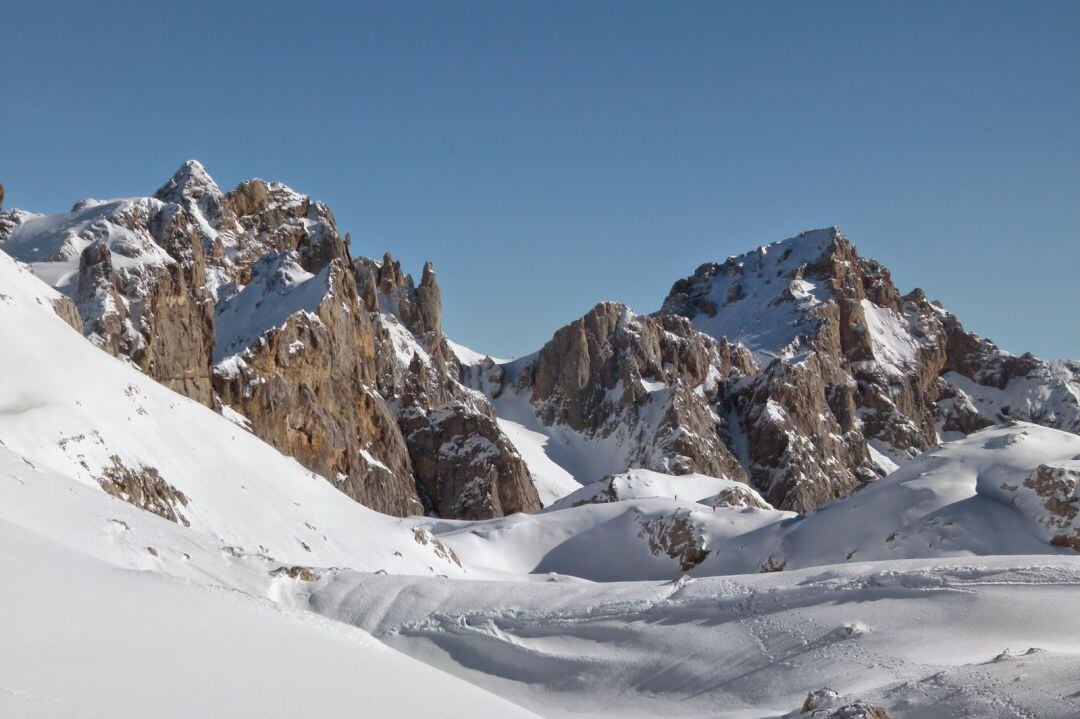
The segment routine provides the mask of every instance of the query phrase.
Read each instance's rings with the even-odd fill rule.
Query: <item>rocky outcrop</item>
[[[76,331],[82,333],[83,331],[83,322],[76,304],[71,298],[64,296],[56,298],[53,302],[53,309],[59,317]]]
[[[181,207],[151,198],[103,202],[88,200],[75,205],[70,213],[43,222],[41,217],[16,211],[4,214],[0,223],[0,240],[7,252],[35,267],[52,263],[69,264],[71,271],[60,276],[78,278],[57,287],[75,301],[86,335],[105,350],[128,359],[156,380],[206,405],[211,405],[210,360],[214,343],[212,299],[205,287],[206,260],[201,239],[190,216]],[[68,322],[73,318],[70,310],[66,310]]]
[[[814,719],[891,719],[891,714],[883,707],[871,704],[862,700],[845,703],[837,692],[828,688],[823,688],[809,693],[803,704],[799,715],[810,717]]]
[[[168,520],[184,526],[191,525],[181,511],[189,504],[187,497],[164,479],[156,468],[144,466],[133,468],[126,466],[119,456],[113,455],[110,459],[111,465],[105,467],[97,480],[102,489],[108,494]]]
[[[677,510],[673,513],[650,519],[636,518],[640,527],[638,537],[647,541],[651,553],[658,556],[664,554],[677,561],[681,571],[686,572],[700,564],[709,556],[710,550],[705,547],[705,541],[699,525],[687,510]]]
[[[441,335],[442,305],[441,292],[437,284],[432,262],[425,263],[420,284],[416,287],[411,276],[402,272],[400,263],[386,253],[381,262],[359,257],[354,263],[358,286],[364,288],[363,293],[371,311],[377,310],[395,316],[409,332],[418,338]]]
[[[336,258],[348,264],[346,249],[331,211],[324,203],[314,201],[280,183],[269,183],[256,179],[242,183],[224,197],[224,204],[235,216],[241,230],[232,241],[231,260],[237,267],[237,277],[240,282],[246,284],[248,272],[254,261],[271,251],[294,251],[298,254],[300,265],[309,272],[316,272]]]
[[[377,330],[376,355],[378,388],[398,419],[423,495],[430,509],[444,517],[473,519],[497,517],[514,512],[532,512],[542,506],[526,464],[495,421],[495,411],[486,397],[461,383],[462,368],[441,328],[441,296],[431,263],[426,263],[420,286],[415,285],[411,276],[402,272],[400,264],[387,253],[381,262],[359,257],[353,264],[358,290]]]
[[[0,241],[7,252],[34,264],[67,263],[69,270],[41,267],[49,276],[77,278],[57,287],[71,297],[56,310],[106,351],[128,359],[157,380],[205,404],[221,408],[265,440],[329,480],[348,495],[383,512],[400,515],[445,511],[448,516],[493,516],[540,507],[526,466],[496,424],[488,400],[459,383],[460,366],[441,330],[441,295],[429,262],[417,287],[393,260],[352,262],[330,208],[280,183],[251,179],[226,194],[198,162],[188,161],[151,197],[104,202],[86,200],[64,215],[46,218],[19,211],[0,214]],[[422,474],[414,476],[411,455],[422,465]],[[487,442],[494,451],[475,450]],[[410,440],[401,433],[407,421]]]
[[[452,402],[426,412],[414,404],[401,412],[400,421],[415,473],[431,506],[437,508],[441,516],[462,519],[487,519],[519,512],[532,512],[542,508],[523,460],[492,418],[459,402]]]
[[[298,252],[270,253],[253,265],[250,284],[222,306],[217,319],[221,344],[214,373],[214,387],[222,403],[246,417],[256,435],[328,479],[349,496],[380,511],[401,516],[422,513],[425,509],[417,492],[407,449],[395,420],[375,388],[375,333],[367,313],[363,312],[351,273],[341,260],[333,260],[315,276],[302,269]]]
[[[1080,460],[1060,465],[1041,464],[1019,485],[1003,484],[1000,489],[1015,507],[1034,522],[1036,529],[1050,544],[1080,552]]]
[[[811,352],[800,362],[774,362],[746,388],[732,388],[731,399],[737,409],[747,441],[750,478],[753,484],[769,503],[778,508],[803,512],[849,493],[876,476],[864,438],[856,426],[854,407],[850,406],[851,394],[843,391],[843,380],[826,355]]]
[[[557,331],[552,339],[520,371],[513,391],[527,393],[544,425],[564,425],[591,438],[615,438],[627,452],[628,465],[677,474],[699,473],[745,481],[743,468],[726,445],[729,429],[724,411],[716,406],[725,383],[732,377],[755,371],[753,360],[742,348],[712,339],[696,331],[685,319],[672,316],[637,316],[624,305],[601,303],[579,320]]]
[[[841,707],[829,714],[827,719],[892,719],[892,715],[883,707],[860,701],[855,702]]]

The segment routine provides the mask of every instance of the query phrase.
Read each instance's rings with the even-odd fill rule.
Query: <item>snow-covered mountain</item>
[[[151,197],[77,203],[70,213],[43,216],[15,210],[0,215],[0,247],[75,302],[85,335],[109,353],[126,358],[156,380],[206,405],[220,409],[363,504],[399,516],[435,511],[443,516],[479,518],[537,509],[540,505],[522,460],[498,427],[488,401],[458,383],[458,363],[441,331],[441,298],[429,266],[418,289],[387,255],[382,263],[349,258],[349,236],[341,237],[330,208],[280,183],[251,180],[224,194],[199,162],[189,161]]]
[[[314,710],[332,716],[561,716],[1068,717],[1080,714],[1080,453],[1077,364],[1008,356],[917,291],[901,296],[882,267],[861,257],[837,229],[812,232],[700,270],[675,284],[661,311],[647,316],[603,302],[530,357],[502,363],[454,344],[442,332],[441,294],[430,264],[416,284],[391,257],[354,259],[328,208],[281,184],[252,180],[225,194],[198,163],[188,163],[151,198],[81,202],[62,216],[0,213],[0,561],[9,580],[0,589],[0,628],[10,649],[0,654],[0,716],[289,716]]]
[[[534,440],[525,457],[542,455],[583,484],[636,466],[675,474],[698,473],[748,482],[777,508],[803,512],[856,490],[939,443],[1003,421],[1024,420],[1075,433],[1080,431],[1080,362],[1046,362],[1027,354],[1017,357],[964,330],[955,316],[928,300],[920,289],[901,296],[884,267],[861,257],[837,227],[810,232],[699,268],[693,276],[676,282],[659,312],[645,317],[614,303],[601,303],[582,318],[561,329],[537,354],[507,364],[474,359],[466,371],[473,385],[489,395],[507,426],[521,426]],[[564,482],[542,459],[540,483]]]

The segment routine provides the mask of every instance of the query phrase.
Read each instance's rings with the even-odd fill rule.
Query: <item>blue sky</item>
[[[447,333],[479,350],[506,357],[529,353],[602,298],[622,301],[642,312],[656,310],[673,282],[698,266],[807,229],[838,224],[867,255],[886,263],[903,291],[918,285],[956,312],[967,327],[1013,351],[1080,358],[1080,2],[996,3],[638,3],[634,2],[386,3],[52,3],[8,0],[0,8],[0,179],[7,187],[7,207],[59,212],[83,197],[148,195],[187,158],[199,158],[226,189],[251,175],[280,180],[329,203],[358,255],[392,251],[417,277],[424,259],[434,260],[443,292]]]

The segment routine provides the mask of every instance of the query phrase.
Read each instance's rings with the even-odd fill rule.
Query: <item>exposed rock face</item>
[[[527,468],[523,460],[492,418],[459,402],[451,402],[426,413],[415,404],[403,411],[400,420],[415,472],[431,505],[438,508],[441,516],[463,519],[486,519],[519,512],[531,512],[541,508]]]
[[[765,502],[753,491],[748,488],[732,487],[720,491],[712,500],[711,505],[718,508],[723,507],[730,507],[764,509],[774,509],[771,505]]]
[[[830,396],[841,395],[841,400],[851,401],[829,379],[840,381],[835,366],[819,353],[809,353],[801,363],[774,362],[745,389],[733,387],[731,394],[747,438],[750,475],[754,485],[770,503],[779,508],[802,512],[849,493],[876,476],[864,438],[855,425],[854,407],[844,407],[836,413],[828,401]]]
[[[638,519],[640,526],[639,537],[647,540],[651,552],[655,555],[665,554],[679,562],[680,571],[686,572],[704,561],[711,552],[705,548],[705,541],[700,532],[700,527],[693,519],[689,511],[677,510],[671,514],[648,520]]]
[[[615,438],[626,451],[629,465],[678,474],[697,473],[746,481],[743,469],[725,443],[728,427],[723,410],[714,406],[727,379],[755,370],[753,361],[742,348],[716,341],[696,331],[682,318],[671,316],[639,316],[617,303],[600,303],[583,318],[557,331],[551,341],[520,370],[513,391],[528,393],[540,419],[547,425],[565,425],[592,438]]]
[[[104,469],[97,481],[105,492],[126,502],[176,523],[189,527],[189,523],[182,513],[182,509],[188,505],[188,499],[184,494],[163,479],[156,468],[143,466],[133,469],[125,465],[119,456],[113,455],[111,459],[112,464]]]
[[[435,512],[445,517],[490,518],[541,507],[525,463],[498,425],[492,401],[522,399],[545,428],[592,453],[584,483],[637,466],[675,475],[697,473],[751,483],[776,508],[803,512],[850,492],[941,440],[1014,418],[1080,433],[1080,361],[1045,362],[1030,355],[1013,356],[963,329],[958,320],[917,290],[901,296],[885,267],[860,255],[837,228],[818,230],[701,268],[675,284],[660,313],[640,317],[621,304],[603,303],[559,331],[536,355],[511,363],[463,367],[441,328],[442,299],[433,267],[426,263],[418,285],[392,257],[353,260],[329,208],[281,184],[252,179],[225,194],[198,162],[188,162],[150,198],[79,202],[69,213],[47,219],[17,210],[0,213],[0,247],[49,276],[67,297],[55,310],[102,348],[131,362],[166,385],[209,406],[225,405],[256,433],[367,505],[395,514]],[[1070,501],[1054,489],[1039,505],[1052,514]],[[1070,547],[1072,526],[1055,526],[1055,542]],[[1047,483],[1025,489],[1041,497]]]
[[[418,287],[388,256],[382,265],[365,259],[354,266],[329,207],[280,184],[251,179],[225,194],[200,164],[190,160],[151,197],[107,202],[83,201],[64,217],[48,219],[18,211],[0,214],[0,241],[5,251],[33,264],[68,263],[67,274],[50,267],[48,275],[78,278],[58,287],[74,300],[56,309],[105,350],[128,359],[159,381],[205,404],[223,406],[256,434],[326,478],[351,497],[381,511],[399,515],[445,510],[447,516],[498,516],[507,512],[536,510],[540,505],[525,464],[499,429],[487,399],[458,383],[460,366],[441,330],[441,295],[429,263]],[[413,476],[413,456],[423,470]]]
[[[824,712],[840,706],[841,700],[839,693],[832,689],[827,687],[809,692],[801,708],[801,713],[806,714],[814,712]]]
[[[408,454],[394,419],[375,389],[375,335],[366,312],[362,311],[352,276],[342,261],[333,261],[315,276],[302,269],[297,252],[270,253],[253,265],[251,283],[222,307],[217,319],[221,343],[214,374],[214,386],[221,402],[246,417],[256,434],[326,478],[351,497],[380,511],[398,515],[419,514],[424,509],[417,493]]]
[[[237,218],[241,231],[236,237],[231,260],[236,264],[240,282],[245,283],[248,270],[253,262],[268,252],[292,250],[297,252],[301,266],[309,272],[316,272],[334,259],[348,261],[345,247],[330,209],[322,202],[315,202],[280,183],[269,183],[256,179],[243,183],[224,197],[224,204]]]
[[[127,358],[158,381],[202,403],[211,406],[210,361],[214,343],[212,298],[205,288],[206,260],[201,239],[190,216],[180,207],[151,198],[105,202],[89,201],[79,202],[71,212],[43,223],[40,217],[17,211],[6,213],[0,221],[0,240],[8,253],[35,266],[56,262],[69,264],[77,280],[57,287],[75,300],[87,336],[109,353]]]
[[[703,265],[691,276],[675,283],[660,312],[687,316],[696,328],[712,336],[746,344],[765,369],[750,381],[728,391],[747,435],[750,478],[771,503],[800,512],[851,491],[873,477],[877,468],[866,439],[896,462],[907,461],[937,442],[941,432],[971,432],[1008,418],[1023,419],[1074,432],[1080,431],[1080,366],[1071,362],[1047,363],[1028,355],[1014,357],[964,330],[954,316],[927,300],[921,289],[902,297],[884,266],[862,257],[837,228],[809,232],[725,261]]]
[[[1040,465],[1019,486],[1003,485],[1001,489],[1016,507],[1038,525],[1038,530],[1054,546],[1065,547],[1080,552],[1080,460],[1061,465]]]
[[[460,383],[461,367],[441,329],[441,297],[432,266],[427,262],[419,288],[387,253],[381,263],[363,257],[353,261],[357,285],[377,329],[377,370],[379,391],[396,414],[418,480],[429,508],[448,518],[479,519],[538,510],[541,505],[526,464],[495,421],[494,409],[484,396]]]
[[[53,308],[57,315],[78,332],[83,333],[83,322],[75,302],[68,297],[64,296],[56,299],[53,303]]]

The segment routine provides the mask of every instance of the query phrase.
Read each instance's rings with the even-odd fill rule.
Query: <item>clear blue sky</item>
[[[65,3],[5,1],[0,7],[0,180],[8,187],[7,207],[60,212],[80,198],[149,194],[187,158],[198,158],[226,189],[250,176],[278,179],[329,203],[358,253],[378,256],[388,248],[417,276],[424,258],[436,262],[450,336],[477,349],[506,357],[530,352],[600,299],[620,299],[640,311],[656,310],[674,280],[711,261],[811,228],[840,224],[865,254],[885,262],[904,291],[918,284],[955,311],[969,328],[1013,351],[1080,358],[1080,2],[635,3],[631,2],[384,3]]]

